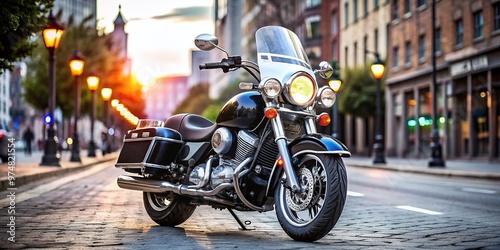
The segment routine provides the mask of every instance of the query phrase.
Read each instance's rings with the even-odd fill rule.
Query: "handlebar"
[[[241,67],[241,61],[242,61],[240,56],[232,56],[224,59],[220,62],[207,63],[199,65],[199,69],[201,70],[208,69],[222,69],[224,73],[226,73],[231,69]]]

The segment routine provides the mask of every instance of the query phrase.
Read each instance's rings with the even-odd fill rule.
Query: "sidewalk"
[[[8,179],[9,172],[14,173],[15,180],[15,187],[18,187],[22,185],[42,179],[52,177],[83,170],[97,164],[109,161],[110,162],[114,163],[119,153],[115,152],[102,156],[100,152],[96,152],[97,157],[87,157],[88,152],[83,149],[80,153],[81,162],[70,162],[69,160],[71,155],[71,151],[63,151],[61,154],[60,167],[52,166],[40,166],[41,160],[43,155],[43,151],[37,151],[30,155],[25,155],[24,152],[16,152],[15,160],[13,172],[9,168],[9,164],[5,163],[0,163],[0,192],[10,187]]]
[[[428,159],[418,159],[398,158],[386,157],[386,164],[373,164],[373,158],[353,156],[350,158],[343,158],[346,166],[392,170],[395,171],[415,173],[454,177],[477,178],[495,180],[500,180],[500,162],[491,162],[493,163],[476,161],[458,160],[445,160],[445,167],[428,167]]]

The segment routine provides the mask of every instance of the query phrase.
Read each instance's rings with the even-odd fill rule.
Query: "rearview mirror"
[[[213,49],[217,47],[218,43],[218,38],[213,35],[209,34],[200,34],[202,35],[198,35],[195,39],[195,46],[201,50],[208,51]]]

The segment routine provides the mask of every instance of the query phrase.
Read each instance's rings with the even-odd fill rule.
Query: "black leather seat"
[[[197,141],[195,142],[204,141],[210,141],[213,133],[217,128],[216,124],[202,116],[194,114],[178,114],[168,118],[165,122],[164,128],[165,127],[176,130],[181,134],[184,141]]]

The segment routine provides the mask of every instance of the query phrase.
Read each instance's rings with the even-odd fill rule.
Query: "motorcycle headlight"
[[[319,91],[317,98],[318,105],[323,108],[328,108],[332,107],[336,100],[336,95],[335,93],[330,87],[324,86]]]
[[[313,80],[310,76],[304,74],[300,74],[293,78],[287,85],[289,98],[292,103],[301,106],[305,106],[311,102],[315,96],[316,92],[316,85]]]
[[[270,79],[266,79],[260,84],[261,86],[260,87],[262,90],[265,96],[270,98],[274,98],[278,96],[281,93],[282,87],[281,83],[276,79],[272,78],[268,78]]]

